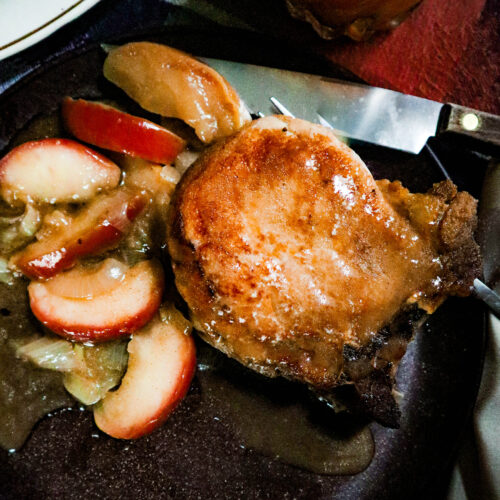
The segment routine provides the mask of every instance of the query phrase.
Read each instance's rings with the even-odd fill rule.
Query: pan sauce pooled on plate
[[[206,152],[185,175],[174,194],[169,213],[168,244],[178,289],[189,306],[194,326],[209,343],[248,366],[268,376],[280,375],[303,382],[326,394],[343,382],[363,387],[363,380],[384,379],[390,395],[389,370],[405,353],[386,342],[380,349],[372,349],[370,361],[361,367],[357,354],[369,348],[383,329],[398,321],[406,310],[414,316],[417,309],[431,313],[449,294],[467,296],[480,269],[479,249],[472,236],[476,223],[476,201],[466,193],[458,193],[450,181],[438,183],[427,194],[412,194],[397,182],[375,181],[361,159],[326,128],[300,120],[283,117],[267,117],[258,120]],[[392,417],[386,424],[398,425]]]

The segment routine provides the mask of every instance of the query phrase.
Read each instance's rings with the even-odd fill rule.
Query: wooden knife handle
[[[500,148],[500,116],[495,115],[454,104],[445,104],[441,112],[438,127],[438,135],[449,132],[462,135],[478,143],[483,143],[487,146],[496,148]]]

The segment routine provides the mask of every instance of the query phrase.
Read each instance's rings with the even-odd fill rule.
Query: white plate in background
[[[98,0],[0,0],[0,60],[16,53],[36,43],[79,16],[100,1]]]

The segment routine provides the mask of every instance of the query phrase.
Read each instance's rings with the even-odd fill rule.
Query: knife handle
[[[439,120],[438,127],[438,135],[449,132],[465,136],[478,144],[482,143],[489,147],[500,148],[500,116],[495,115],[454,104],[445,104],[442,109]]]

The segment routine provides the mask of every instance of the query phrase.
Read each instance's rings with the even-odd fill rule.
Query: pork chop
[[[272,116],[254,121],[238,133],[208,150],[184,176],[172,200],[168,222],[168,245],[178,290],[188,305],[195,327],[206,341],[246,365],[268,376],[280,375],[306,383],[321,391],[328,391],[341,383],[358,381],[367,376],[366,370],[353,369],[360,357],[351,354],[370,351],[372,370],[374,355],[379,357],[377,370],[395,364],[406,348],[384,356],[372,348],[380,333],[407,311],[418,309],[431,313],[448,294],[469,295],[474,277],[480,273],[479,251],[473,237],[476,220],[476,201],[466,193],[459,193],[450,181],[436,185],[426,194],[412,194],[398,182],[376,181],[360,158],[328,129],[297,119]]]

